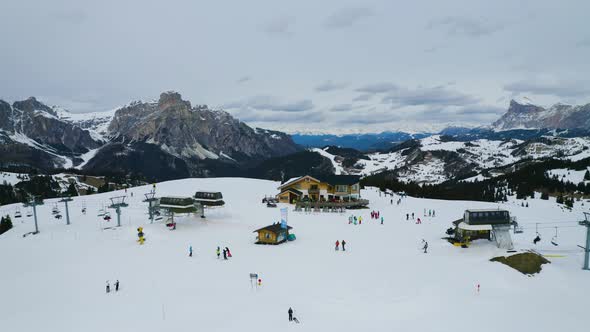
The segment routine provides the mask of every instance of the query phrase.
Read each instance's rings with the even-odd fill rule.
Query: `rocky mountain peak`
[[[13,103],[13,107],[22,111],[28,112],[39,111],[43,111],[56,116],[57,114],[52,108],[40,102],[34,97],[30,97],[23,101],[17,101]]]
[[[511,99],[509,109],[502,117],[492,124],[494,128],[503,130],[525,128],[533,128],[538,129],[542,128],[557,129],[590,129],[590,104],[579,106],[575,106],[559,103],[547,109],[530,103],[523,104]]]
[[[187,108],[187,109],[191,109],[191,105],[189,101],[183,100],[181,96],[178,92],[172,91],[169,91],[161,93],[158,103],[158,108],[164,110],[172,107],[183,106]]]
[[[521,113],[530,113],[541,112],[545,110],[541,107],[528,103],[520,103],[514,99],[510,101],[510,108],[509,106],[508,112]]]

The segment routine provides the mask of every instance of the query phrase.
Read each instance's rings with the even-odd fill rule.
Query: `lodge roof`
[[[320,181],[328,183],[332,185],[352,185],[360,182],[360,176],[354,175],[325,175],[327,176],[322,176],[318,178]]]
[[[331,185],[352,185],[360,182],[360,176],[354,175],[327,175],[315,177],[309,175],[301,176],[300,177],[292,178],[280,185],[280,189],[298,181],[307,176],[320,182],[327,183]]]
[[[256,230],[253,232],[258,232],[262,230],[266,230],[274,233],[277,234],[281,231],[285,229],[283,228],[282,228],[280,223],[276,223]],[[292,227],[291,226],[287,226],[287,229],[292,229]]]
[[[296,189],[292,188],[284,188],[280,193],[279,195],[284,193],[285,192],[289,191],[299,196],[302,196],[303,194],[302,192]]]

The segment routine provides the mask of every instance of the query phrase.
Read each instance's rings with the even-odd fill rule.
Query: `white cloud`
[[[350,7],[348,8],[343,8],[338,10],[329,16],[324,23],[325,26],[329,28],[342,28],[349,27],[362,20],[374,15],[373,9],[366,7]]]

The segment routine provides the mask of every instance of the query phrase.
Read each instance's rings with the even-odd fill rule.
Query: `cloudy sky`
[[[387,130],[434,130],[450,124],[478,125],[491,123],[505,111],[511,98],[528,98],[541,105],[590,102],[590,28],[588,22],[590,1],[514,0],[377,1],[231,0],[206,1],[188,0],[149,1],[143,0],[53,1],[1,0],[0,5],[0,99],[11,101],[34,96],[51,105],[59,105],[76,112],[109,110],[132,101],[157,99],[161,91],[176,90],[193,103],[224,109],[251,125],[294,132],[377,132]]]

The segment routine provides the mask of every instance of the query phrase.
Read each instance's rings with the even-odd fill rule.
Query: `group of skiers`
[[[429,209],[427,215],[427,211],[425,208],[424,210],[424,217],[428,216],[429,217],[435,217],[435,210],[431,209],[433,210]]]
[[[335,250],[338,251],[339,251],[340,245],[342,246],[342,251],[343,251],[347,250],[345,248],[346,242],[345,240],[341,240],[343,241],[341,242],[337,240],[335,243]]]
[[[106,284],[106,293],[110,293],[111,291],[111,287],[109,282],[107,279]],[[114,282],[115,292],[118,292],[120,283],[119,284],[119,280],[116,280],[115,284]]]
[[[355,225],[360,224],[358,225],[362,224],[362,218],[360,215],[359,217],[351,215],[349,218],[349,224],[353,224]]]
[[[218,259],[220,259],[221,254],[223,254],[223,259],[225,260],[229,260],[227,259],[232,257],[232,255],[230,249],[227,247],[225,247],[222,251],[219,245],[216,249],[216,254]]]
[[[402,198],[399,198],[397,201],[397,205],[400,205],[401,203]],[[393,199],[391,199],[390,202],[391,205],[393,205]]]
[[[375,220],[380,220],[381,222],[382,225],[384,221],[384,220],[383,216],[380,216],[380,212],[378,211],[372,211],[371,214],[371,218]]]

